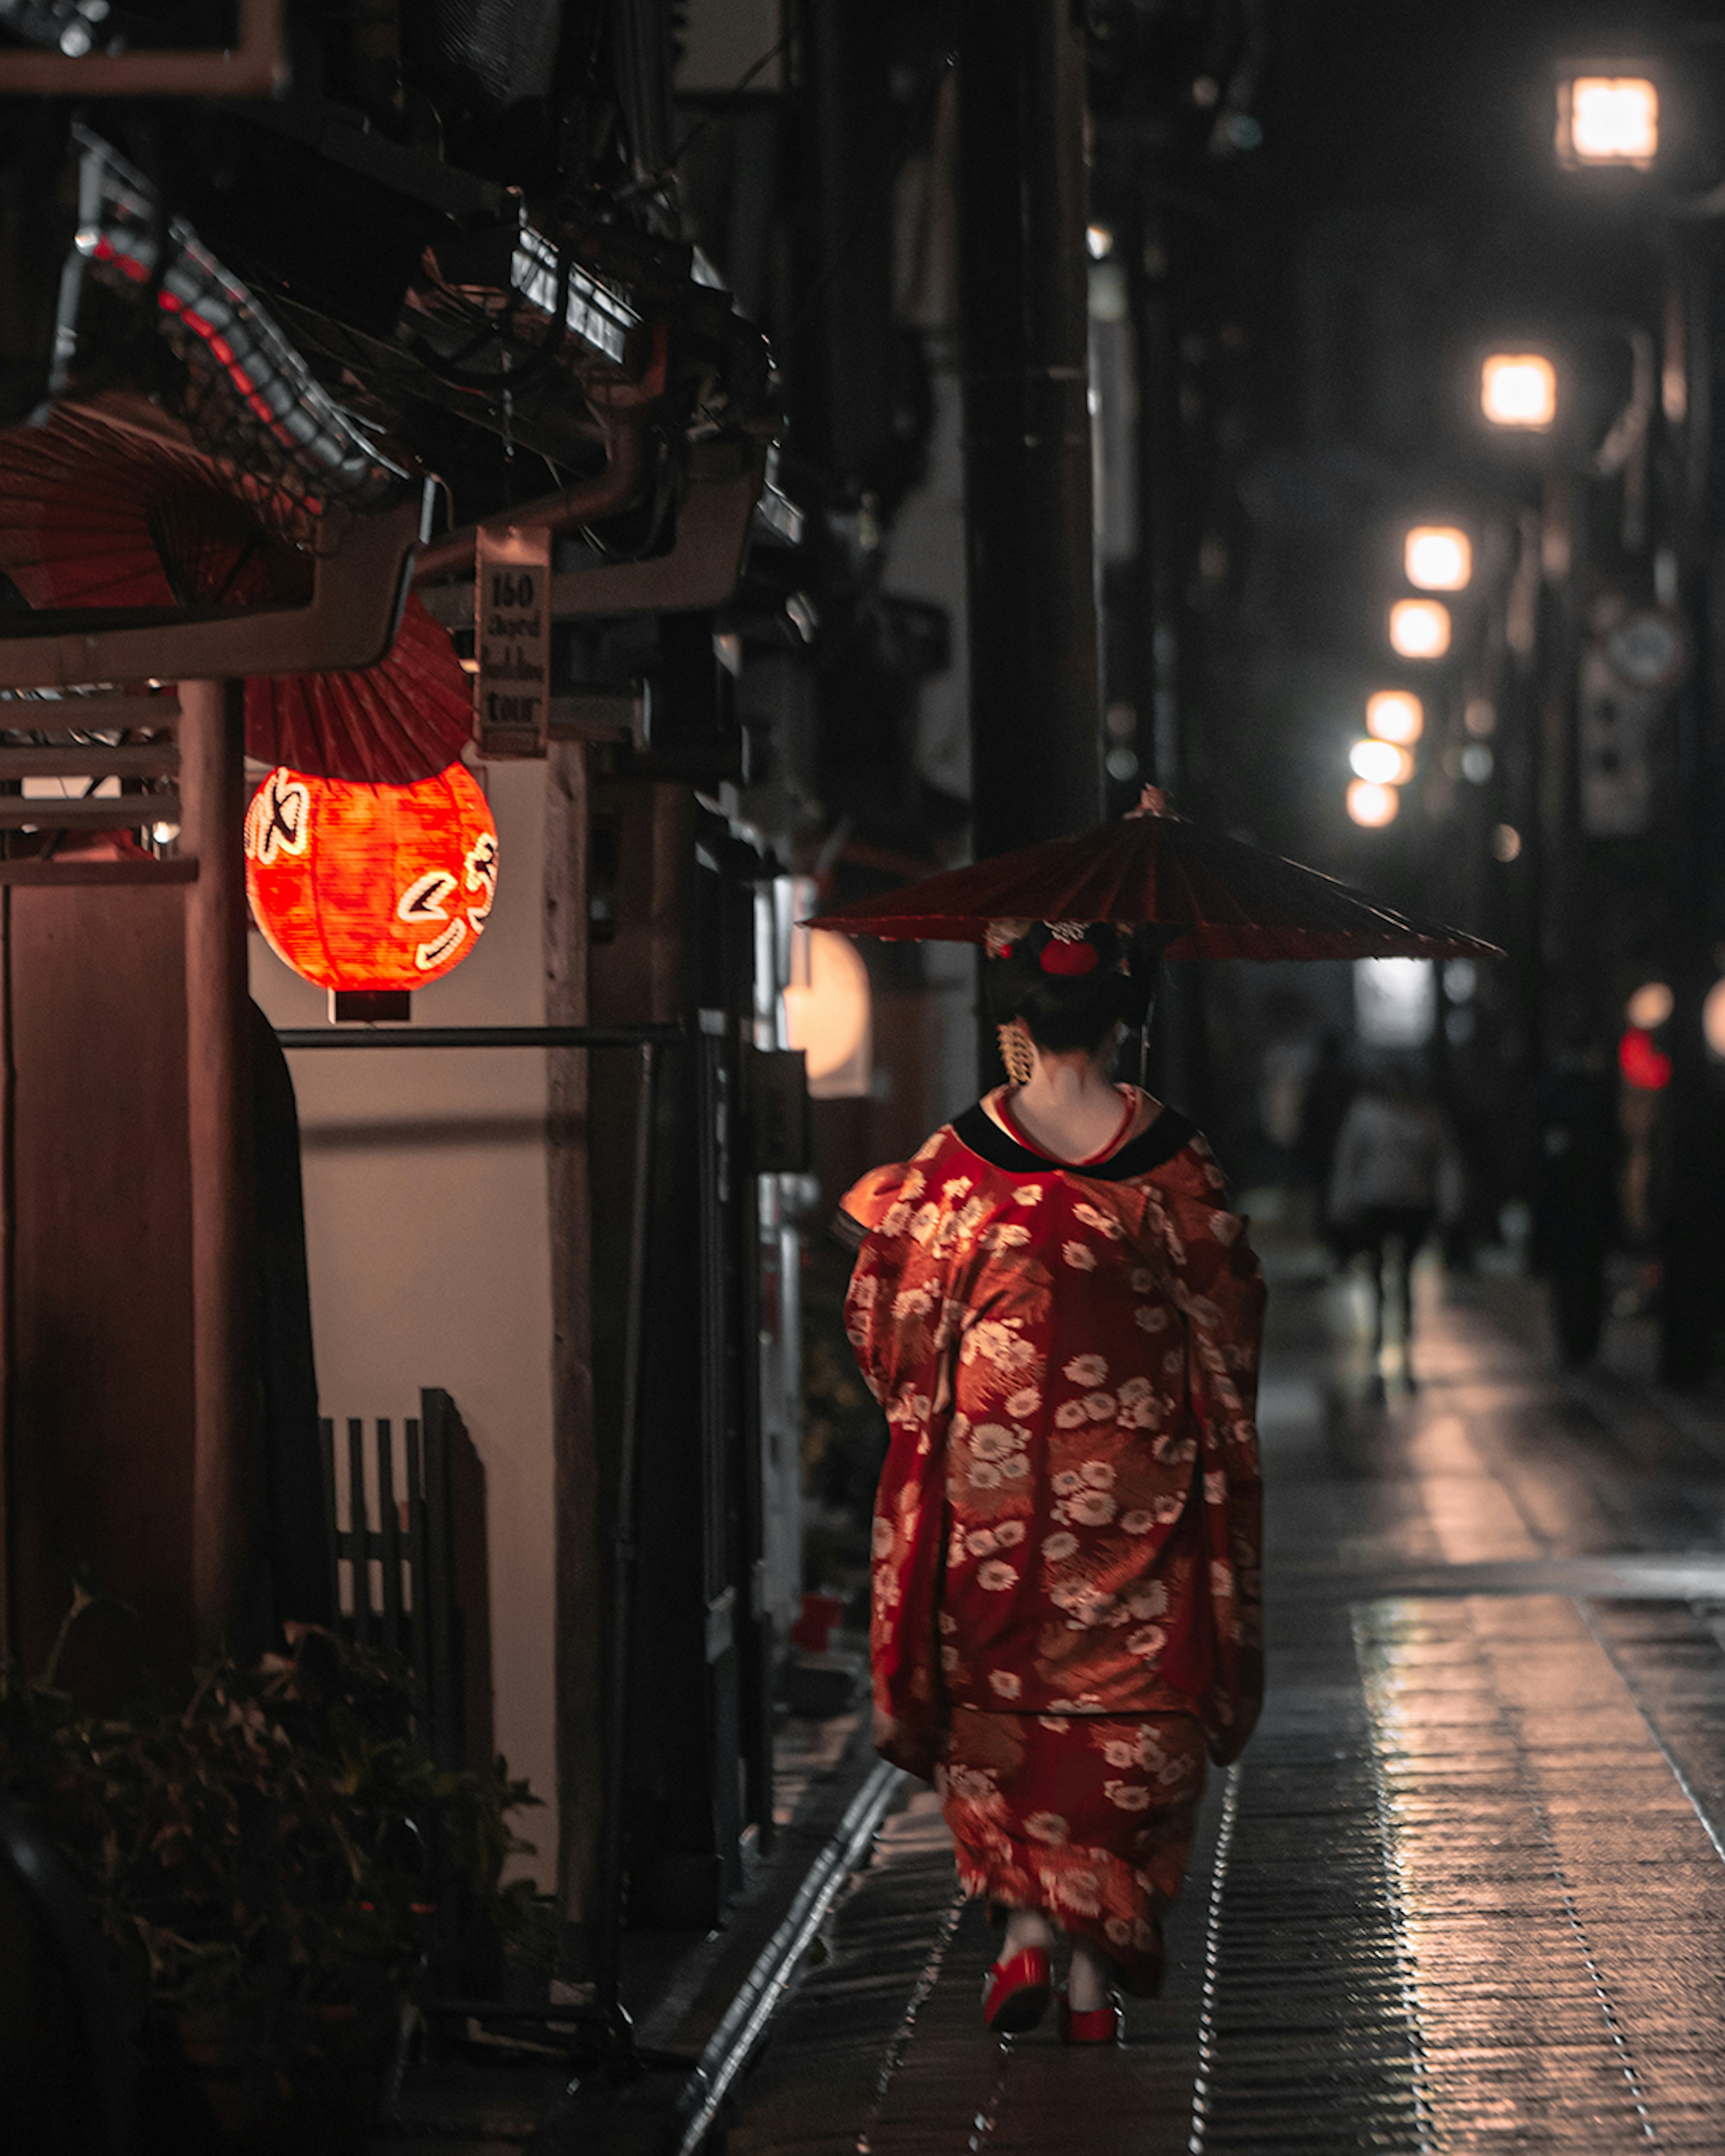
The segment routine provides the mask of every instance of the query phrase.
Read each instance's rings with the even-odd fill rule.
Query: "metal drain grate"
[[[1199,2078],[1189,2145],[1194,2156],[1239,2150],[1255,2156],[1424,2151],[1419,2043],[1410,2022],[1395,1882],[1386,1866],[1368,1720],[1352,1647],[1338,1617],[1327,1618],[1296,1673],[1272,1689],[1271,1705],[1237,1776],[1230,1842],[1214,1897]]]

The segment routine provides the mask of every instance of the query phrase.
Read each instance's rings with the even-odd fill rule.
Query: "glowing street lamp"
[[[1383,690],[1368,696],[1366,709],[1366,731],[1379,740],[1406,747],[1418,742],[1423,734],[1424,717],[1422,701],[1409,692],[1400,690]]]
[[[1471,545],[1466,532],[1453,527],[1419,526],[1408,531],[1404,548],[1404,566],[1408,582],[1419,590],[1428,592],[1456,592],[1466,588],[1471,577]]]
[[[1551,360],[1538,353],[1493,353],[1484,360],[1481,374],[1481,409],[1486,420],[1496,426],[1538,431],[1548,428],[1555,418],[1557,408],[1556,374]]]
[[[1614,167],[1646,170],[1655,162],[1659,146],[1659,95],[1656,84],[1645,77],[1577,74],[1558,82],[1556,145],[1559,162],[1568,167]]]
[[[1451,619],[1448,608],[1438,601],[1429,599],[1404,599],[1394,603],[1389,612],[1389,633],[1391,647],[1403,658],[1432,660],[1442,657],[1449,649],[1451,636]]]
[[[1381,828],[1394,821],[1399,809],[1399,796],[1396,788],[1357,778],[1349,786],[1347,795],[1348,814],[1358,824],[1368,829]]]
[[[1354,742],[1349,752],[1350,767],[1358,778],[1373,785],[1399,786],[1414,776],[1414,760],[1408,750],[1384,739],[1368,737]]]
[[[1725,1060],[1725,978],[1716,981],[1707,994],[1703,1005],[1703,1031],[1709,1050],[1716,1058]]]
[[[1630,997],[1625,1009],[1628,1024],[1651,1032],[1668,1022],[1675,1005],[1674,993],[1667,983],[1656,980],[1642,983]]]

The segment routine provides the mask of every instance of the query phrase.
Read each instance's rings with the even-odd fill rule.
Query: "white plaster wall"
[[[545,1055],[536,1050],[326,1050],[290,1055],[301,1128],[314,1339],[322,1413],[401,1419],[417,1414],[422,1384],[447,1389],[463,1415],[486,1474],[496,1740],[514,1772],[526,1775],[546,1804],[518,1823],[538,1851],[525,1866],[548,1892],[555,1881],[552,1318],[544,1122],[547,1106]],[[414,993],[414,1020],[426,1024],[539,1024],[545,1019],[542,945],[545,766],[495,764],[481,770],[500,833],[500,870],[495,906],[479,947],[448,978]],[[277,1026],[324,1025],[327,996],[290,972],[254,933],[250,940],[253,994]]]

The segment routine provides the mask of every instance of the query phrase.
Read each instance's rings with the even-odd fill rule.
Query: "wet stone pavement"
[[[950,1855],[932,1795],[918,1790],[888,1820],[734,2105],[727,2156],[935,2156],[935,2152],[1235,2152],[1725,2151],[1725,1420],[1621,1379],[1554,1380],[1532,1290],[1513,1280],[1424,1284],[1417,1390],[1376,1398],[1367,1384],[1348,1291],[1297,1275],[1274,1280],[1261,1415],[1266,1465],[1271,1683],[1265,1716],[1242,1763],[1213,1779],[1187,1892],[1169,1925],[1170,1976],[1162,1999],[1129,2005],[1127,2046],[1104,2054],[1066,2052],[1049,2027],[1011,2043],[986,2037],[977,2006],[993,1940],[979,1909],[955,1898]]]

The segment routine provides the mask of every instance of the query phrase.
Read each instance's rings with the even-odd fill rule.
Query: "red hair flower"
[[[1081,977],[1095,969],[1100,962],[1100,955],[1093,944],[1086,940],[1073,942],[1050,940],[1040,954],[1040,967],[1045,973],[1062,977]]]

